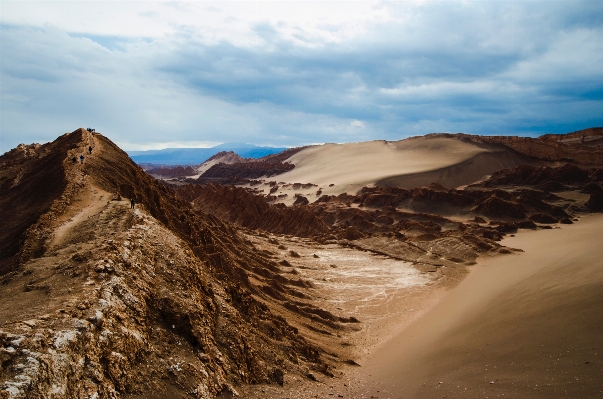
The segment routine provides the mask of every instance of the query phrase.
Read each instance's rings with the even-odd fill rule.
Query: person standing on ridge
[[[82,153],[79,158],[80,158],[81,164],[85,163],[84,162],[84,156]]]
[[[131,206],[131,209],[134,209],[135,207],[135,202],[136,202],[134,198],[131,198],[130,202]]]
[[[92,153],[92,151],[93,149],[90,145],[88,149],[90,156]]]

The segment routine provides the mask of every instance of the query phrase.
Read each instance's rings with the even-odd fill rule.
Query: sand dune
[[[404,187],[415,187],[429,184],[435,181],[449,187],[455,187],[473,182],[501,168],[515,166],[522,163],[530,163],[529,159],[501,145],[483,144],[453,137],[431,136],[423,136],[394,142],[378,141],[344,144],[328,144],[306,148],[291,157],[286,161],[296,164],[295,170],[277,176],[278,181],[290,183],[296,182],[317,184],[325,194],[355,193],[361,188],[367,185],[396,185]]]
[[[461,162],[433,170],[415,173],[407,173],[384,178],[376,182],[377,186],[411,188],[426,186],[434,182],[438,183],[450,188],[454,188],[472,183],[478,181],[495,172],[502,169],[514,167],[523,164],[537,164],[537,161],[507,149],[487,151],[479,153]]]
[[[603,215],[586,216],[580,223],[560,229],[523,233],[505,240],[503,244],[524,249],[526,253],[483,260],[467,278],[446,296],[428,313],[373,354],[360,373],[356,397],[376,394],[423,398],[439,397],[456,398],[494,396],[503,397],[603,397],[603,339],[600,315],[603,310],[603,255],[599,240],[603,233]]]

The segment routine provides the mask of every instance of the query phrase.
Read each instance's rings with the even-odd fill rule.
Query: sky
[[[157,149],[171,147],[205,147],[227,142],[245,142],[258,145],[286,147],[329,142],[341,143],[374,140],[395,140],[435,132],[463,132],[472,134],[537,136],[546,133],[562,133],[603,125],[603,1],[369,1],[280,1],[162,2],[140,1],[0,1],[0,154],[21,143],[46,142],[80,127],[93,127],[127,150]]]

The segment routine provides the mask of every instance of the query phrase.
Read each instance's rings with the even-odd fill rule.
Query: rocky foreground
[[[2,273],[0,289],[0,397],[14,398],[55,397],[75,398],[158,397],[187,397],[212,398],[219,394],[236,395],[235,383],[283,383],[283,373],[294,372],[302,376],[329,372],[320,350],[263,302],[265,284],[251,285],[247,271],[256,269],[267,276],[263,279],[277,287],[304,286],[300,279],[280,277],[278,264],[257,251],[231,225],[216,218],[197,214],[186,204],[176,199],[171,190],[145,173],[106,137],[79,129],[43,146],[20,147],[1,157],[2,215],[6,228],[2,230]],[[72,157],[86,153],[85,163],[72,162]],[[135,209],[131,209],[129,198],[136,198]],[[92,145],[92,155],[85,152]]]

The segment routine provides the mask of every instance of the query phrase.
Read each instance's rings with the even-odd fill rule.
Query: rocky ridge
[[[299,300],[306,285],[302,280],[283,276],[282,266],[259,252],[229,224],[216,218],[197,214],[184,202],[175,199],[172,190],[152,178],[130,161],[127,155],[104,136],[79,129],[47,145],[36,147],[20,156],[0,157],[2,168],[3,201],[23,201],[29,199],[30,218],[21,220],[22,213],[3,214],[12,229],[1,254],[5,266],[0,283],[0,359],[0,397],[95,397],[99,398],[171,396],[212,398],[217,395],[236,396],[236,383],[282,383],[285,373],[307,374],[311,371],[330,374],[321,349],[309,342],[276,311],[278,306],[302,309],[297,314],[311,324],[316,316],[335,327],[347,321]],[[82,165],[71,158],[85,152],[89,145],[94,149]],[[265,287],[277,287],[282,302],[275,303]],[[137,206],[133,211],[123,197],[136,199]]]

